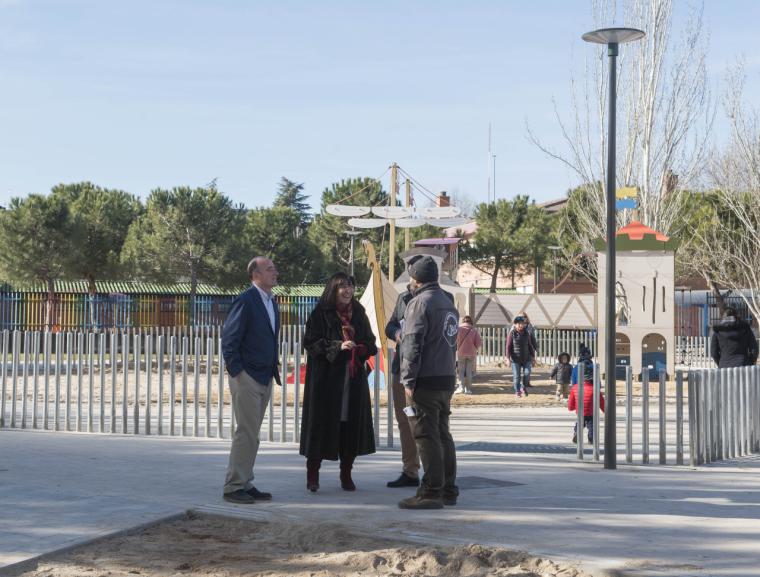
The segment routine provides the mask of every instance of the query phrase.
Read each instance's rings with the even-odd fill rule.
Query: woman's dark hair
[[[472,320],[471,316],[467,315],[465,315],[462,320],[463,323],[468,323],[472,324]]]
[[[327,281],[324,289],[319,301],[320,304],[329,308],[335,308],[338,289],[342,284],[349,284],[355,287],[356,283],[353,277],[341,271],[333,274]]]

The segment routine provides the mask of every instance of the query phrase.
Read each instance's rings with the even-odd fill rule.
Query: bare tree
[[[618,144],[616,181],[618,186],[634,186],[638,188],[638,209],[618,212],[618,224],[622,225],[635,219],[667,235],[678,219],[681,193],[698,180],[706,155],[708,138],[714,114],[705,66],[706,40],[703,30],[701,9],[690,12],[678,36],[673,33],[673,0],[627,0],[623,3],[623,23],[646,31],[645,39],[622,46],[618,63]],[[606,202],[603,184],[606,180],[608,61],[606,49],[586,47],[588,53],[582,82],[572,81],[571,100],[572,118],[563,117],[555,101],[555,113],[565,147],[560,151],[546,145],[528,128],[528,139],[551,157],[565,164],[578,178],[582,199],[569,203],[559,233],[566,240],[565,247],[580,252],[591,252],[593,239],[605,236]],[[609,27],[617,15],[617,3],[613,0],[591,0],[596,27]],[[585,265],[578,270],[588,276],[595,277],[595,267],[589,268]],[[579,261],[567,253],[568,264]]]
[[[729,73],[724,103],[731,130],[731,137],[725,148],[714,155],[709,170],[719,202],[714,226],[699,235],[697,242],[702,252],[712,255],[710,263],[713,268],[712,272],[717,282],[743,298],[755,319],[760,317],[760,114],[757,109],[749,106],[742,100],[745,77],[743,65],[739,65]]]

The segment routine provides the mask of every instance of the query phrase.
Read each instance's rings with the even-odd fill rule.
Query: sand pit
[[[198,576],[214,577],[263,576],[320,577],[336,576],[357,577],[369,576],[452,577],[518,576],[528,577],[583,577],[587,575],[573,567],[534,557],[522,552],[474,545],[451,547],[429,547],[376,537],[349,527],[330,523],[318,524],[249,520],[212,515],[189,513],[184,517],[152,526],[137,533],[101,540],[39,562],[36,568],[14,573],[23,577],[67,577]]]

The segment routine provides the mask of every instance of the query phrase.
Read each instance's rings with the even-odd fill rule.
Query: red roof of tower
[[[643,240],[645,235],[654,235],[657,241],[665,242],[669,241],[669,237],[648,227],[637,221],[633,221],[617,231],[615,236],[627,236],[631,240]]]

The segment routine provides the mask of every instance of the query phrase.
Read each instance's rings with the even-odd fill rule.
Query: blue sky
[[[498,198],[526,194],[540,201],[560,197],[576,183],[569,172],[526,141],[526,121],[547,144],[561,145],[551,98],[567,111],[571,73],[580,74],[585,51],[595,49],[580,40],[580,34],[594,27],[589,0],[474,1],[234,1],[0,0],[0,205],[11,197],[47,191],[56,183],[86,180],[146,197],[152,188],[204,184],[217,177],[220,190],[250,207],[270,204],[281,175],[304,184],[315,208],[323,188],[344,177],[381,175],[394,160],[428,188],[466,195],[474,202],[486,201],[488,122],[492,122]],[[716,95],[727,66],[744,54],[750,76],[747,95],[756,99],[760,66],[756,29],[760,16],[760,1],[705,0],[705,27],[710,36],[708,64]],[[675,0],[677,23],[690,4]]]

